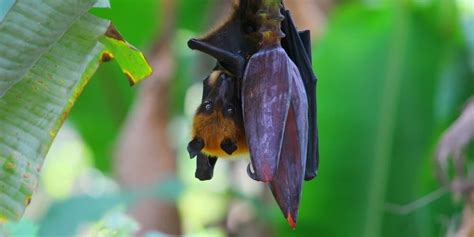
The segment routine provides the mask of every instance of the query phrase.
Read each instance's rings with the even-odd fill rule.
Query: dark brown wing
[[[234,7],[234,10],[230,18],[220,27],[206,36],[200,39],[192,39],[188,41],[188,46],[192,49],[198,50],[207,54],[217,59],[220,64],[238,78],[242,78],[246,62],[246,61],[256,50],[259,46],[258,43],[260,35],[256,30],[256,12],[258,9],[251,7],[253,1],[245,0],[241,0],[238,6]]]
[[[282,23],[282,31],[285,33],[286,37],[282,39],[282,45],[290,58],[298,68],[302,78],[306,92],[308,104],[309,137],[306,168],[305,175],[305,180],[310,180],[317,176],[317,172],[319,165],[319,156],[317,118],[316,91],[316,82],[317,80],[312,68],[311,59],[311,51],[309,31],[298,32],[294,24],[289,11],[283,9],[282,13],[285,17],[285,19]]]

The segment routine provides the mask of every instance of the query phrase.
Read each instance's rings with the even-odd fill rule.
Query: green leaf
[[[14,2],[14,0],[4,0],[0,2],[0,22],[2,21],[6,14],[12,6]]]
[[[60,1],[52,0],[44,1],[40,4],[33,0],[18,0],[13,6],[0,24],[0,53],[0,89],[0,97],[2,97],[9,88],[22,79],[39,59],[51,49],[51,46],[58,42],[73,24],[90,9],[97,0],[88,0],[80,1],[70,0]]]
[[[180,181],[173,178],[156,184],[152,184],[145,188],[138,190],[125,190],[117,193],[109,194],[99,197],[91,197],[87,195],[80,196],[53,203],[42,220],[40,225],[39,236],[74,236],[79,226],[83,223],[94,222],[100,219],[103,215],[119,206],[123,206],[128,207],[143,199],[158,199],[164,201],[175,201],[182,193],[185,187]]]
[[[17,223],[9,222],[6,223],[2,226],[0,226],[0,236],[19,237],[33,237],[38,236],[38,226],[34,223],[32,221],[23,219]]]
[[[34,191],[38,184],[38,178],[44,158],[53,140],[76,100],[98,67],[106,52],[114,51],[100,42],[111,22],[95,17],[87,12],[97,1],[41,1],[17,0],[0,25],[0,81],[0,93],[4,93],[0,100],[0,220],[18,220],[31,200]],[[140,74],[130,71],[132,77],[138,80],[145,76],[144,71],[137,70]],[[147,63],[142,62],[137,68]],[[128,54],[122,51],[121,56]]]
[[[111,59],[115,58],[122,69],[124,74],[129,81],[130,85],[134,85],[142,79],[150,75],[152,71],[151,67],[148,64],[142,52],[141,52],[134,47],[130,45],[119,36],[117,37],[118,32],[114,32],[113,36],[112,34],[107,34],[101,38],[101,42],[107,47],[107,51],[102,55],[108,59],[112,60]],[[115,31],[113,27],[111,31]]]
[[[99,222],[95,223],[91,231],[90,231],[92,235],[104,236],[115,237],[126,237],[134,235],[139,229],[139,224],[131,217],[126,214],[125,208],[118,208],[113,210],[112,210],[103,217]]]

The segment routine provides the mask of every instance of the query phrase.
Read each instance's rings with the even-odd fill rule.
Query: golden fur
[[[241,124],[240,127],[233,119],[224,117],[223,114],[216,110],[211,114],[201,114],[199,113],[194,116],[193,127],[193,137],[203,138],[205,145],[202,152],[208,155],[224,158],[228,158],[237,155],[248,153],[248,149],[244,129]],[[221,149],[220,144],[225,139],[229,139],[236,144],[237,149],[231,156]]]

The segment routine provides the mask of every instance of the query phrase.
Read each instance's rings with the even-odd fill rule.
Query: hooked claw
[[[252,163],[249,163],[247,167],[247,173],[249,177],[256,181],[260,181],[262,180],[259,180],[254,171],[252,171]]]

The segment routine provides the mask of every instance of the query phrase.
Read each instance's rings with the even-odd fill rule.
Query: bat
[[[245,154],[248,150],[243,122],[239,96],[239,92],[236,78],[231,75],[218,65],[216,67],[203,82],[203,94],[201,103],[197,110],[193,120],[193,138],[189,143],[187,149],[191,158],[197,157],[197,167],[195,177],[201,180],[208,180],[212,178],[213,174],[213,170],[218,157],[226,158],[231,156]]]
[[[197,156],[196,177],[202,180],[211,179],[217,157],[227,157],[233,155],[236,150],[240,153],[249,152],[251,161],[247,169],[248,174],[252,179],[268,183],[276,201],[290,225],[294,228],[296,223],[303,180],[312,180],[317,174],[319,163],[318,137],[316,115],[316,78],[312,69],[309,31],[298,32],[289,12],[282,5],[276,9],[262,8],[261,0],[241,0],[239,5],[235,6],[232,16],[218,29],[201,39],[191,39],[188,43],[189,47],[203,52],[217,59],[218,65],[204,82],[203,93],[203,101],[195,116],[193,124],[193,139],[187,147],[191,157]],[[222,123],[223,128],[215,127],[204,132],[196,132],[203,127],[211,127],[209,120],[200,119],[204,114],[201,107],[206,106],[205,98],[217,101],[233,101],[237,112],[234,117],[228,117],[229,125]],[[234,93],[210,93],[210,91],[221,91],[225,86],[208,82],[223,80],[222,76],[229,79],[228,85],[232,85]],[[240,137],[239,139],[227,140],[227,146],[222,146],[227,137]],[[221,117],[225,110],[219,109],[213,112]],[[232,136],[226,135],[229,131]]]
[[[215,68],[203,82],[203,100],[193,119],[193,138],[188,144],[188,151],[191,158],[198,156],[195,177],[202,181],[212,179],[214,167],[218,157],[224,158],[246,153],[248,149],[243,124],[240,94],[240,86],[247,59],[256,51],[260,36],[256,30],[257,25],[255,17],[258,10],[257,6],[251,6],[250,1],[244,0],[237,5],[233,6],[234,10],[229,19],[215,31],[210,33],[201,39],[192,39],[188,41],[188,47],[194,50],[198,50],[216,58],[218,62]],[[205,113],[202,108],[206,106],[206,98],[210,100],[223,101],[233,101],[234,115],[217,124],[212,122],[216,118],[225,117],[222,110],[217,110],[211,115]],[[234,92],[232,93],[218,93],[220,89]],[[227,81],[223,84],[211,83],[215,81]],[[233,136],[233,140],[226,139]]]

